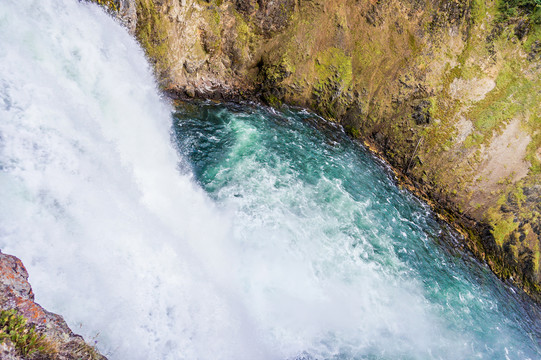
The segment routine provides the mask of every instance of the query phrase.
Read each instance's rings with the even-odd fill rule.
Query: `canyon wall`
[[[163,89],[180,98],[208,98],[222,100],[260,100],[277,107],[283,103],[310,108],[332,121],[340,122],[352,136],[363,140],[383,155],[446,219],[465,231],[468,247],[502,278],[512,280],[539,300],[541,292],[540,246],[541,236],[541,46],[540,4],[535,8],[513,7],[513,1],[443,0],[123,0],[120,12],[132,13],[132,29],[153,64]]]

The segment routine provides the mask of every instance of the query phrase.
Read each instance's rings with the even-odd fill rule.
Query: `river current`
[[[95,5],[71,0],[3,0],[0,4],[0,249],[21,258],[29,271],[37,302],[52,311],[62,314],[74,331],[83,335],[111,359],[277,359],[541,359],[540,308],[500,280],[459,246],[462,240],[415,197],[397,187],[385,165],[342,133],[341,129],[304,110],[288,108],[276,110],[251,104],[188,103],[175,108],[161,96],[143,52],[125,30]]]

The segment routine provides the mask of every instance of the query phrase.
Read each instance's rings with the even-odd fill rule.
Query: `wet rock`
[[[386,138],[384,134],[380,132],[376,132],[373,137],[376,141],[377,143],[381,144],[385,144],[386,140]]]
[[[354,129],[354,131],[348,131],[354,135],[360,135],[360,125],[364,118],[361,106],[360,104],[356,104],[348,109],[345,114],[341,121],[341,122],[345,129]]]

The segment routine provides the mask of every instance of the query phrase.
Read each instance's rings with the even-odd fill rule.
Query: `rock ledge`
[[[28,273],[21,260],[13,256],[4,254],[0,252],[0,313],[5,314],[11,310],[15,310],[18,317],[22,317],[27,320],[24,328],[17,328],[23,331],[30,331],[33,327],[36,333],[40,335],[41,340],[40,344],[45,346],[30,348],[29,354],[24,355],[19,347],[6,336],[0,340],[0,360],[38,359],[73,360],[79,359],[98,360],[108,360],[93,347],[87,344],[81,336],[73,333],[61,316],[50,312],[44,309],[38,304],[34,302],[34,296],[31,286],[28,281]]]

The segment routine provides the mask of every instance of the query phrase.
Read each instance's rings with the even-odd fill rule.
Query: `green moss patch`
[[[493,227],[492,233],[496,242],[499,246],[503,246],[505,239],[509,237],[510,234],[518,228],[518,223],[514,222],[512,216],[505,216],[499,213],[493,213],[492,217],[490,220],[490,222]]]
[[[352,62],[351,57],[346,55],[343,50],[337,48],[331,47],[318,55],[316,59],[315,67],[318,79],[322,82],[325,82],[332,79],[338,81],[342,85],[346,87],[350,85],[352,80]]]
[[[352,66],[352,59],[343,50],[332,47],[317,55],[314,66],[316,79],[314,86],[313,93],[316,109],[321,113],[330,118],[336,118],[337,114],[343,113],[344,109],[347,105],[348,101],[344,96],[348,91],[353,79]]]

